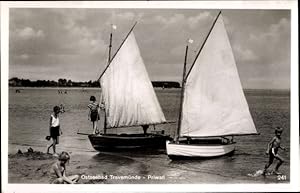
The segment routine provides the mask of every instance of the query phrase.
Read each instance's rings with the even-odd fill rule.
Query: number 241
[[[278,175],[277,178],[277,180],[282,181],[287,179],[286,175]]]

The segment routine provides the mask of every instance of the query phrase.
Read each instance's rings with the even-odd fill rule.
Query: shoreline
[[[212,173],[198,173],[192,172],[187,176],[174,175],[154,173],[148,173],[142,174],[129,168],[118,171],[114,168],[108,169],[111,167],[100,165],[95,161],[91,161],[91,159],[96,160],[107,159],[107,156],[116,157],[119,155],[107,153],[100,154],[96,152],[78,152],[74,153],[68,151],[71,156],[70,162],[67,166],[67,175],[71,175],[78,174],[80,177],[78,184],[207,184],[215,183],[218,184],[255,184],[283,183],[277,181],[275,176],[269,176],[267,181],[263,180],[263,176],[254,178],[248,177],[239,179]],[[51,165],[57,161],[57,157],[35,150],[29,148],[27,151],[21,150],[23,152],[11,153],[8,156],[8,183],[41,184],[51,184],[51,176],[53,176],[51,169]],[[119,167],[123,167],[121,164]],[[183,171],[178,171],[179,173]]]
[[[75,90],[98,90],[102,88],[98,87],[30,87],[14,86],[10,86],[7,88],[12,89],[25,89],[23,90],[30,89],[50,89]],[[280,89],[276,88],[244,88],[243,91],[246,92],[250,92],[248,93],[255,92],[277,92],[290,93],[291,91],[291,89],[285,88]],[[168,88],[156,87],[152,87],[156,90],[179,90],[182,88]]]

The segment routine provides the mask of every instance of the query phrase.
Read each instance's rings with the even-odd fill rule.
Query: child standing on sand
[[[100,106],[99,105],[96,101],[96,100],[95,96],[91,96],[90,98],[90,102],[88,106],[89,110],[88,119],[92,122],[93,126],[92,124],[93,130],[93,134],[98,134],[99,132],[97,126],[98,120],[100,120],[99,113]]]
[[[47,153],[49,153],[50,148],[53,147],[53,154],[56,155],[56,145],[59,144],[59,137],[62,133],[60,126],[59,115],[59,114],[61,111],[60,107],[56,106],[53,109],[53,114],[51,114],[50,119],[50,123],[49,130],[51,139],[52,137],[53,142],[47,149]]]
[[[54,184],[76,184],[79,179],[79,175],[75,175],[67,176],[66,173],[66,164],[69,163],[70,157],[70,155],[66,152],[63,151],[59,156],[58,161],[52,165],[52,169],[54,172],[56,176],[54,180],[52,178],[51,183]]]
[[[279,127],[276,127],[275,130],[275,135],[268,144],[267,147],[266,154],[269,155],[269,161],[265,166],[263,173],[264,176],[267,170],[271,165],[273,162],[274,158],[275,158],[279,161],[276,166],[274,172],[276,175],[280,174],[278,171],[279,167],[281,166],[284,161],[284,160],[278,153],[279,148],[284,150],[285,152],[286,148],[281,146],[281,135],[283,131],[283,128]]]

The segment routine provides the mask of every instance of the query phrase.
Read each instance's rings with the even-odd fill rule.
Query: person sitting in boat
[[[56,155],[56,145],[59,144],[59,137],[62,133],[62,131],[60,127],[59,114],[60,113],[62,112],[59,106],[55,106],[53,109],[53,114],[51,114],[50,119],[50,127],[49,125],[50,138],[52,138],[53,142],[47,149],[47,153],[49,153],[50,148],[53,147],[53,154]]]
[[[276,174],[280,174],[278,171],[279,167],[284,163],[284,159],[278,154],[278,150],[280,149],[284,149],[282,150],[286,151],[286,148],[281,146],[281,135],[283,131],[283,128],[279,127],[276,127],[275,130],[275,135],[268,144],[267,147],[266,154],[269,155],[269,160],[267,164],[265,166],[263,172],[263,174],[264,176],[267,170],[271,165],[273,162],[274,158],[275,158],[279,161],[276,166],[274,172]]]
[[[235,142],[233,141],[233,137],[230,138],[232,139],[230,139],[226,137],[221,137],[221,143],[223,144],[227,144]]]
[[[79,175],[75,175],[67,176],[66,173],[66,164],[69,163],[70,157],[70,156],[67,152],[63,151],[59,156],[57,162],[53,164],[51,168],[54,173],[55,177],[54,178],[56,179],[51,179],[52,182],[50,183],[55,184],[73,184],[77,183],[79,179]]]
[[[192,140],[192,138],[188,136],[186,137],[187,141],[187,144],[191,144]]]
[[[100,120],[99,111],[100,107],[96,100],[95,96],[91,96],[90,98],[90,102],[88,106],[89,110],[88,118],[92,123],[93,130],[93,134],[97,134],[99,133],[97,125],[98,125],[98,120]]]
[[[143,131],[144,131],[144,135],[147,135],[147,130],[149,127],[149,125],[142,125]]]

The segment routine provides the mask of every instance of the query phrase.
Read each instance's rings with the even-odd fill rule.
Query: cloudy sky
[[[151,80],[167,80],[180,81],[182,72],[185,45],[188,38],[192,38],[195,42],[191,45],[187,63],[191,64],[214,19],[218,15],[218,10],[186,9],[88,9],[36,8],[32,9],[26,8],[10,9],[9,20],[9,78],[16,77],[34,80],[57,80],[61,77],[75,81],[83,81],[96,80],[106,65],[111,24],[115,24],[118,28],[113,31],[113,52],[116,50],[135,21],[139,21],[134,31],[141,53]],[[233,50],[242,84],[244,88],[273,88],[286,89],[290,87],[290,12],[286,10],[223,10],[222,14]]]

